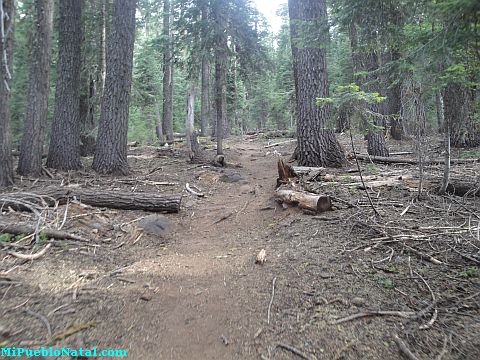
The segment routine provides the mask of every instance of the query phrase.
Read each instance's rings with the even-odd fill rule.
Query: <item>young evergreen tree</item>
[[[103,97],[99,131],[96,149],[92,167],[98,173],[106,174],[125,175],[129,173],[127,158],[127,139],[130,95],[131,91],[135,26],[136,0],[116,0],[114,5],[111,29],[108,39],[107,50],[107,66],[104,95]]]
[[[25,111],[24,129],[17,172],[21,175],[27,175],[40,176],[42,169],[42,160],[44,140],[47,126],[49,89],[50,67],[52,42],[53,20],[53,0],[35,0],[36,28],[32,46],[32,57],[29,74],[28,96]]]
[[[317,107],[316,98],[325,98],[329,95],[326,56],[326,48],[329,37],[329,33],[326,4],[324,0],[288,0],[289,11],[296,99],[298,119],[297,123],[298,153],[298,160],[300,165],[307,166],[338,167],[345,163],[345,154],[335,135],[334,131],[327,128],[327,122],[331,116],[329,106]]]
[[[57,65],[57,78],[54,115],[51,134],[51,138],[47,162],[47,167],[63,170],[76,170],[82,167],[80,156],[80,79],[82,35],[82,12],[83,0],[62,0],[59,5],[60,16],[59,27],[59,57]]]
[[[10,115],[9,106],[11,90],[11,79],[13,52],[14,23],[15,15],[15,7],[14,0],[0,0],[0,188],[13,185],[14,180],[13,175],[13,169],[12,148],[10,124]]]

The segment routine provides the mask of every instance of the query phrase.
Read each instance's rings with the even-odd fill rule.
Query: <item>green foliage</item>
[[[5,234],[0,234],[0,242],[12,242],[10,241],[14,240],[14,236],[13,235],[8,233],[3,233]]]
[[[475,267],[470,267],[464,271],[459,274],[460,277],[469,279],[472,278],[478,278],[480,275],[480,270],[479,268],[474,266]]]
[[[393,280],[389,278],[383,278],[378,282],[386,289],[391,289],[395,288],[395,285]]]

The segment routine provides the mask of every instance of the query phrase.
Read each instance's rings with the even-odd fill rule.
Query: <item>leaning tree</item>
[[[331,114],[330,106],[317,107],[316,98],[325,98],[329,96],[326,55],[326,48],[329,37],[329,33],[326,4],[324,0],[288,0],[294,74],[298,118],[297,125],[298,149],[298,160],[300,165],[309,166],[321,166],[338,167],[343,165],[345,161],[345,154],[332,129],[326,127]]]

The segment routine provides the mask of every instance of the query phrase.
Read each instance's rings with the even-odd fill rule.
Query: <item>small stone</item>
[[[140,299],[144,301],[148,301],[147,302],[152,300],[152,296],[149,294],[145,294],[141,296]]]
[[[170,233],[171,228],[171,224],[168,218],[162,215],[150,215],[141,221],[139,225],[143,230],[146,233],[154,235],[164,236]]]
[[[244,180],[242,176],[238,173],[233,173],[231,174],[225,174],[220,177],[220,181],[228,183],[234,183],[239,182],[242,180]]]
[[[364,304],[365,306],[366,300],[364,298],[358,297],[356,297],[351,300],[352,305],[359,307],[363,306]]]
[[[332,274],[327,272],[321,272],[320,274],[319,272],[319,277],[323,279],[328,279],[332,278]]]
[[[241,194],[250,194],[255,193],[255,190],[249,185],[242,185],[239,189]]]

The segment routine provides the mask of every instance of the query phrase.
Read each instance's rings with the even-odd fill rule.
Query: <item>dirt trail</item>
[[[135,279],[137,286],[130,286],[127,294],[119,294],[119,301],[110,310],[110,322],[104,323],[96,331],[110,332],[109,339],[113,336],[118,342],[126,345],[134,359],[225,359],[248,358],[239,343],[236,320],[244,316],[250,316],[247,309],[240,308],[237,304],[237,299],[245,295],[235,285],[235,278],[250,275],[239,272],[248,263],[253,263],[256,254],[262,247],[262,235],[276,215],[272,209],[261,211],[270,202],[275,176],[275,159],[264,156],[262,146],[256,142],[236,146],[232,151],[240,156],[234,160],[243,167],[226,170],[226,174],[238,174],[242,179],[231,184],[212,180],[206,197],[183,211],[182,220],[172,216],[172,222],[178,222],[167,250],[163,252],[155,248],[143,249],[128,271],[129,278]],[[155,295],[149,301],[138,301],[138,293],[151,289]]]

